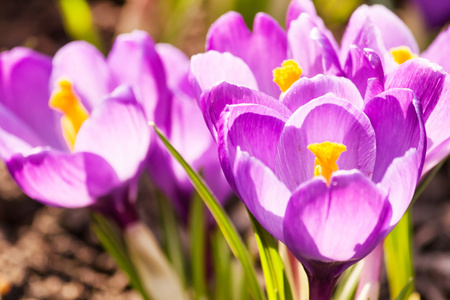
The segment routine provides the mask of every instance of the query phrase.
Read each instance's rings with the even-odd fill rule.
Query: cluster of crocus
[[[443,31],[420,58],[417,44],[406,26],[392,13],[382,6],[361,6],[352,15],[340,46],[318,16],[311,0],[293,0],[288,9],[286,31],[265,13],[256,15],[252,33],[237,12],[227,13],[214,23],[207,34],[206,53],[196,55],[190,60],[179,50],[168,44],[155,45],[148,35],[139,31],[118,36],[107,58],[91,45],[84,42],[72,42],[60,49],[52,59],[27,49],[19,48],[0,54],[0,155],[14,179],[29,196],[45,204],[67,208],[90,207],[113,219],[123,228],[141,275],[147,278],[156,299],[185,297],[182,285],[159,287],[161,276],[172,277],[173,273],[164,263],[157,265],[163,254],[154,255],[144,247],[156,248],[156,242],[140,224],[136,204],[138,178],[147,169],[153,183],[172,201],[181,219],[186,220],[193,189],[184,170],[166,150],[149,126],[149,122],[157,125],[191,166],[200,173],[222,204],[233,190],[260,224],[288,248],[308,272],[310,299],[330,299],[336,282],[344,270],[370,253],[398,223],[409,206],[419,178],[450,153],[450,132],[439,129],[450,126],[447,114],[450,108],[450,83],[447,72],[450,68],[441,49],[449,49],[450,30]],[[152,273],[151,268],[167,271]]]
[[[306,268],[309,276],[312,299],[329,299],[334,279],[348,266],[367,255],[399,221],[411,201],[418,179],[449,154],[450,132],[441,130],[447,123],[446,113],[449,109],[449,83],[447,74],[438,63],[445,67],[442,49],[449,46],[448,30],[441,33],[430,47],[418,58],[418,48],[410,31],[395,15],[383,6],[360,6],[351,17],[340,47],[317,15],[311,0],[292,1],[287,14],[287,34],[270,16],[261,13],[255,17],[252,33],[248,30],[240,14],[229,12],[213,24],[207,34],[206,53],[193,56],[191,66],[191,79],[206,121],[219,146],[219,157],[230,185],[262,225],[279,240],[284,243]]]

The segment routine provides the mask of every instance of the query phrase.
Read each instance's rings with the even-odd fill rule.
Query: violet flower
[[[369,99],[378,92],[399,87],[412,89],[423,106],[424,112],[424,120],[427,133],[427,153],[423,173],[426,173],[450,153],[450,133],[447,129],[450,125],[447,115],[450,110],[450,80],[448,74],[450,65],[445,55],[450,49],[450,32],[448,28],[442,32],[438,36],[425,52],[419,54],[418,47],[411,33],[404,23],[394,14],[382,5],[367,6],[363,5],[355,11],[351,17],[342,41],[341,50],[341,59],[344,63],[345,76],[353,80],[363,95],[367,95]]]
[[[111,216],[122,226],[126,226],[136,220],[135,211],[129,209],[134,199],[136,181],[147,155],[152,134],[148,127],[142,107],[135,99],[133,92],[125,86],[115,90],[109,95],[103,95],[101,103],[97,98],[81,98],[66,79],[59,80],[56,88],[50,81],[52,61],[45,56],[24,48],[18,48],[0,54],[2,73],[0,84],[0,154],[13,178],[27,195],[45,204],[72,208],[89,206]],[[49,86],[56,89],[52,94],[49,90]],[[56,109],[49,108],[49,99],[51,104]],[[54,109],[62,110],[63,115]]]
[[[445,55],[450,49],[450,29],[444,30],[421,56],[428,60],[407,60],[419,56],[418,46],[406,25],[393,13],[383,6],[379,5],[370,6],[364,5],[358,8],[351,17],[340,47],[317,15],[311,0],[293,0],[290,5],[287,14],[287,34],[282,30],[275,21],[265,14],[259,14],[255,17],[253,33],[249,31],[239,15],[233,12],[224,15],[211,26],[207,38],[207,53],[193,56],[191,68],[191,79],[196,89],[196,95],[199,100],[203,91],[209,89],[219,82],[224,81],[262,91],[276,98],[283,96],[275,84],[269,80],[273,78],[272,71],[281,65],[284,60],[294,60],[302,71],[301,77],[311,77],[318,74],[325,74],[347,77],[353,81],[366,101],[386,90],[393,88],[410,88],[415,92],[424,109],[424,116],[428,137],[428,148],[423,174],[427,172],[450,153],[450,131],[446,130],[450,125],[447,114],[450,109],[450,80],[446,74],[450,69],[450,64]],[[208,78],[202,74],[209,74]]]
[[[168,45],[155,45],[147,33],[136,31],[130,34],[124,34],[117,37],[110,53],[106,59],[93,45],[80,41],[72,42],[61,48],[56,54],[52,62],[47,62],[46,77],[29,74],[29,80],[41,84],[43,109],[48,109],[48,101],[50,97],[49,86],[52,91],[63,79],[68,81],[74,93],[88,112],[94,109],[119,85],[125,84],[131,87],[138,102],[144,111],[145,120],[154,122],[167,136],[189,163],[204,173],[208,184],[223,203],[230,195],[231,191],[221,171],[213,140],[204,124],[201,112],[191,94],[191,88],[186,79],[190,61],[178,50]],[[156,140],[148,145],[146,137],[141,145],[150,148],[149,153],[145,158],[138,156],[132,159],[146,160],[145,164],[154,182],[173,202],[180,216],[186,217],[193,190],[186,174],[178,164]],[[54,116],[38,126],[43,134],[61,135],[60,125],[53,122]],[[52,205],[67,206],[66,203],[53,199]],[[56,141],[52,141],[51,147],[60,147],[61,137]],[[135,202],[136,190],[134,186],[130,202]],[[127,140],[125,136],[115,142],[123,142]],[[134,206],[130,204],[127,210],[134,211]],[[149,134],[147,128],[139,134]],[[24,119],[34,114],[28,113]],[[70,143],[74,144],[74,134]],[[40,72],[34,68],[34,73]]]
[[[228,180],[237,194],[260,223],[276,238],[285,244],[306,269],[309,277],[311,299],[329,299],[339,276],[345,269],[371,252],[400,220],[411,200],[422,168],[426,143],[421,106],[410,89],[392,89],[382,93],[365,104],[357,89],[348,79],[320,75],[310,79],[302,77],[288,89],[281,100],[275,99],[264,93],[224,82],[212,87],[202,98],[206,111],[206,116],[217,136],[222,167]]]

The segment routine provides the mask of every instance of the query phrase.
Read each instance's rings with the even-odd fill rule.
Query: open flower
[[[424,120],[427,133],[427,151],[423,174],[430,170],[450,153],[450,133],[447,129],[450,125],[447,115],[450,110],[450,80],[448,74],[450,67],[446,54],[450,48],[450,32],[448,28],[440,33],[433,43],[423,53],[419,54],[418,46],[407,26],[393,13],[383,6],[379,5],[369,6],[363,5],[355,11],[351,17],[342,41],[341,50],[341,61],[345,61],[344,70],[347,78],[351,79],[358,87],[361,93],[369,99],[378,93],[393,88],[409,88],[414,91],[423,108]]]
[[[66,79],[61,79],[56,86],[49,85],[52,63],[50,59],[33,51],[21,48],[16,48],[9,52],[1,53],[0,60],[3,75],[0,84],[0,154],[12,176],[25,193],[45,204],[70,208],[90,206],[112,216],[124,227],[136,219],[134,210],[129,211],[128,206],[132,204],[136,181],[148,152],[151,136],[142,107],[136,100],[132,91],[124,86],[117,89],[109,95],[102,95],[102,101],[95,104],[84,102]],[[49,86],[55,89],[52,94],[49,90]]]
[[[413,59],[419,57],[419,50],[412,34],[405,24],[393,13],[383,6],[379,5],[370,6],[362,5],[353,13],[339,47],[331,34],[317,15],[311,0],[293,0],[290,5],[287,14],[287,32],[283,31],[275,21],[265,14],[259,14],[255,17],[253,33],[248,30],[239,14],[232,12],[224,15],[211,26],[207,38],[207,53],[193,56],[191,67],[192,81],[197,90],[197,98],[201,100],[201,94],[219,82],[224,81],[262,91],[276,98],[282,98],[285,89],[278,89],[273,80],[272,71],[283,64],[286,60],[296,62],[301,72],[290,84],[299,78],[310,77],[319,74],[335,75],[345,77],[353,81],[366,102],[381,93],[393,88],[408,88],[414,91],[424,110],[424,119],[428,137],[427,154],[423,174],[427,172],[450,153],[450,131],[446,130],[450,125],[447,115],[450,110],[450,80],[447,73],[450,67],[446,54],[450,48],[450,28],[442,32],[424,53],[420,54],[423,59]]]
[[[292,85],[281,100],[275,99],[264,93],[224,82],[215,86],[204,95],[207,112],[205,117],[210,123],[217,136],[222,167],[232,187],[251,212],[271,234],[285,244],[305,267],[309,276],[312,299],[329,299],[336,280],[344,269],[369,254],[398,222],[408,207],[422,168],[426,142],[421,106],[410,89],[391,89],[373,98],[365,104],[357,89],[348,79],[321,75],[310,79],[302,78]]]
[[[85,129],[97,107],[101,106],[114,90],[121,85],[129,85],[132,90],[122,91],[119,97],[129,97],[141,111],[139,118],[156,123],[192,165],[205,174],[207,182],[222,202],[229,197],[231,191],[220,169],[214,142],[208,131],[187,80],[189,61],[181,51],[168,45],[155,45],[147,33],[137,31],[118,36],[107,58],[89,43],[78,41],[70,43],[61,48],[52,60],[36,53],[20,49],[2,54],[2,64],[5,70],[2,85],[2,103],[13,111],[28,127],[35,128],[46,138],[45,142],[37,142],[31,146],[50,146],[54,149],[77,152],[82,149],[77,146]],[[105,122],[104,131],[117,130],[122,136],[114,138],[114,142],[122,145],[116,149],[133,146],[139,153],[128,158],[126,154],[116,158],[123,164],[135,169],[133,176],[137,176],[143,163],[147,167],[154,182],[174,203],[180,215],[185,216],[193,193],[193,188],[184,172],[178,164],[155,139],[150,144],[150,132],[145,123],[145,130],[138,129],[142,120],[137,120],[138,128],[128,126],[124,117],[123,132],[116,129],[122,122],[120,117],[111,120],[117,123],[114,127]],[[31,196],[47,204],[69,207],[77,207],[97,204],[99,198],[106,203],[103,196],[97,194],[85,201],[68,192],[63,200],[58,197],[42,200],[34,194],[25,190]],[[8,146],[4,146],[2,156],[5,160],[21,151],[22,144],[16,141],[15,128],[8,122]],[[135,178],[131,184],[117,190],[125,200],[119,205],[128,206],[124,211],[135,211],[131,203],[135,201],[136,193]],[[115,151],[102,146],[103,157]],[[104,134],[98,129],[94,129],[100,143]],[[114,186],[114,181],[106,176],[102,176],[103,180]],[[139,152],[145,147],[149,148],[148,154]],[[36,107],[45,112],[36,113]],[[133,144],[141,139],[139,147]],[[105,185],[105,191],[109,191],[109,185]],[[31,65],[27,74],[24,69]],[[94,172],[99,169],[92,165]],[[26,101],[34,101],[33,106]],[[139,169],[137,165],[133,161],[139,161]],[[92,176],[91,180],[101,180]],[[31,94],[36,89],[37,94]]]

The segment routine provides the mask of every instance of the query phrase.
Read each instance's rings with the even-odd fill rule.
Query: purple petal
[[[246,152],[255,157],[267,166],[273,170],[278,141],[287,118],[281,115],[277,112],[267,107],[260,105],[249,104],[245,105],[240,105],[228,106],[221,117],[219,139],[222,143],[226,141],[228,149],[225,149],[228,155],[227,159],[233,161],[234,157],[229,155],[231,151],[235,149],[239,146],[241,150]]]
[[[103,158],[91,153],[76,153],[72,154],[46,150],[27,156],[17,155],[10,160],[6,162],[9,171],[14,179],[27,195],[47,205],[71,208],[85,207],[94,204],[98,198],[106,194],[119,185],[119,181],[114,171],[111,167]]]
[[[388,74],[386,82],[386,89],[397,88],[408,88],[414,91],[418,100],[421,102],[423,109],[423,116],[425,123],[434,109],[440,97],[445,79],[445,73],[440,66],[419,58],[410,60],[402,64],[396,69],[392,73]]]
[[[8,110],[11,115],[1,118],[14,119],[18,119],[13,122],[21,122],[24,126],[28,127],[27,133],[16,130],[12,127],[8,127],[7,131],[26,141],[32,145],[47,145],[59,149],[65,148],[65,144],[61,143],[62,137],[57,128],[60,124],[56,112],[51,110],[48,106],[50,95],[48,88],[51,70],[52,67],[50,58],[28,49],[22,48],[16,48],[8,52],[3,52],[0,56],[0,66],[2,71],[0,77],[0,102],[4,107],[3,111]],[[30,140],[30,134],[35,135],[40,142],[36,144]],[[2,128],[5,129],[5,122],[11,122],[6,120],[2,120]]]
[[[293,0],[289,5],[287,12],[286,19],[286,28],[289,30],[291,23],[296,19],[303,13],[306,13],[312,16],[317,16],[317,15],[314,4],[311,0]]]
[[[258,104],[277,111],[287,119],[291,114],[288,108],[279,101],[271,97],[264,93],[227,83],[228,82],[224,82],[219,84],[206,93],[201,97],[200,104],[202,110],[208,126],[215,137],[217,128],[217,122],[223,110],[227,105],[238,104],[252,104],[250,103]]]
[[[361,50],[355,46],[350,47],[344,70],[345,70],[346,78],[350,79],[357,87],[366,102],[374,96],[384,90],[384,83],[385,81],[384,72],[380,58],[375,52],[370,49]]]
[[[374,20],[370,17],[370,8],[366,5],[362,5],[352,14],[341,42],[341,61],[345,62],[351,47],[355,45],[361,50],[370,49],[376,53],[382,61],[384,69],[386,73],[397,66],[397,64],[388,50],[387,46],[385,46],[382,35]]]
[[[450,71],[450,61],[448,58],[448,53],[450,53],[450,27],[447,27],[447,29],[443,31],[437,36],[433,42],[428,48],[421,56],[429,60],[442,66],[448,74]]]
[[[169,44],[157,44],[155,47],[157,52],[160,57],[164,67],[167,79],[167,84],[170,90],[174,93],[181,92],[185,94],[192,95],[191,87],[188,81],[188,77],[190,61],[188,57],[180,50],[173,46]]]
[[[241,58],[251,69],[257,81],[260,90],[274,97],[278,97],[280,93],[279,87],[273,81],[272,70],[280,66],[287,56],[287,48],[286,33],[273,18],[266,14],[262,13],[258,13],[255,17],[253,27],[253,34],[248,30],[242,17],[238,14],[234,12],[230,12],[218,19],[211,27],[208,33],[206,48],[207,51],[212,50],[223,52],[228,52],[237,57]]]
[[[450,153],[450,129],[450,120],[449,116],[450,108],[450,79],[448,73],[445,79],[443,91],[437,103],[425,124],[427,136],[427,152],[424,167],[422,174],[426,173],[436,165]]]
[[[284,184],[278,180],[272,171],[261,162],[244,151],[241,151],[238,147],[236,161],[234,167],[234,171],[237,189],[241,199],[250,211],[264,228],[277,239],[284,243],[283,220],[285,214],[285,210],[291,194]]]
[[[357,107],[362,109],[363,103],[363,99],[353,83],[347,79],[342,77],[318,75],[312,78],[302,77],[289,88],[282,99],[282,103],[288,107],[293,113],[300,107],[312,100],[328,93],[332,93],[336,96],[347,100]]]
[[[314,165],[315,157],[312,152],[307,149],[307,145],[329,141],[344,144],[348,150],[342,153],[337,161],[338,168],[344,170],[357,169],[370,178],[373,172],[375,159],[375,134],[367,116],[350,103],[331,94],[327,94],[299,108],[286,123],[278,144],[276,173],[292,192],[302,183],[312,178],[314,173]]]
[[[46,144],[28,125],[18,118],[8,109],[0,105],[0,159],[7,160],[17,153],[30,153],[34,147],[41,146],[46,146]]]
[[[205,53],[195,55],[191,58],[190,79],[196,94],[196,98],[199,99],[202,92],[210,89],[215,85],[223,81],[233,84],[247,87],[254,90],[258,90],[258,85],[252,72],[243,60],[228,53],[221,53],[214,51],[209,51]]]
[[[402,20],[395,14],[384,6],[382,5],[372,5],[374,6],[369,6],[367,11],[370,18],[374,23],[376,27],[380,30],[384,45],[388,50],[392,48],[402,46],[406,46],[410,48],[413,53],[419,54],[419,48],[412,33]]]
[[[421,104],[416,100],[412,91],[407,89],[392,89],[381,94],[366,105],[365,112],[370,119],[376,134],[377,152],[373,180],[387,193],[392,204],[393,214],[391,225],[395,225],[400,219],[406,210],[411,200],[422,169],[426,146],[426,140],[425,130],[422,118]]]
[[[93,111],[89,119],[84,122],[78,133],[75,143],[74,152],[80,152],[84,151],[94,153],[104,158],[114,169],[120,180],[125,181],[135,177],[142,163],[146,158],[149,147],[151,133],[141,106],[137,103],[131,90],[123,87],[117,89],[114,93]]]
[[[206,51],[214,50],[220,52],[228,52],[242,59],[247,56],[245,55],[248,50],[249,45],[252,33],[247,27],[243,18],[238,12],[231,11],[223,15],[212,24],[208,31],[206,41]]]
[[[171,96],[166,83],[166,77],[164,67],[158,54],[155,49],[154,43],[147,33],[140,31],[135,31],[129,34],[123,34],[117,37],[108,58],[108,63],[112,72],[119,84],[126,84],[132,87],[138,101],[143,106],[148,120],[152,120],[160,127],[167,131],[168,127],[171,101]]]
[[[245,105],[238,105],[228,106],[222,114],[218,127],[218,139],[219,157],[225,176],[232,187],[237,193],[233,175],[233,167],[236,154],[236,150],[238,146],[243,150],[259,159],[269,167],[273,167],[276,147],[282,129],[287,118],[281,115],[277,111],[261,105],[247,104]]]
[[[51,80],[50,89],[54,89],[57,81],[63,77],[68,79],[73,85],[75,91],[89,111],[98,105],[105,97],[109,93],[113,90],[116,85],[114,80],[111,74],[103,54],[92,45],[83,41],[76,41],[68,44],[61,48],[55,55],[53,59],[53,70],[51,76]]]
[[[339,75],[341,72],[340,65],[336,50],[336,43],[331,34],[325,28],[321,29],[311,16],[307,14],[302,14],[296,20],[292,22],[288,34],[289,50],[293,59],[299,64],[303,71],[304,76],[309,77],[319,74],[326,73],[335,75]]]
[[[285,241],[286,245],[298,259],[307,266],[312,262],[317,261],[333,263],[338,262],[349,262],[349,265],[369,254],[386,235],[390,217],[390,205],[385,194],[378,189],[370,180],[360,173],[355,171],[337,171],[333,177],[329,186],[321,180],[313,180],[301,186],[292,196],[287,206],[283,224]]]

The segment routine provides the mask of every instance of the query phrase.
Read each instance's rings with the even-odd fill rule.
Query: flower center
[[[406,46],[398,46],[400,47],[395,47],[390,49],[390,53],[391,53],[396,63],[401,64],[407,61],[408,60],[415,58],[419,57],[418,56],[412,52],[410,48]]]
[[[66,79],[61,79],[57,81],[55,89],[52,94],[49,101],[49,107],[62,113],[61,123],[63,135],[70,149],[73,150],[76,136],[82,124],[89,116],[88,110],[84,107],[79,98],[75,93],[70,82]]]
[[[273,80],[280,88],[282,92],[285,92],[293,83],[299,79],[302,74],[302,70],[299,66],[298,63],[291,59],[283,61],[282,66],[274,69],[273,74],[274,79]]]
[[[322,176],[326,178],[328,185],[330,182],[331,176],[333,172],[339,170],[336,162],[342,152],[345,152],[347,149],[345,145],[337,143],[326,141],[326,142],[310,144],[307,147],[315,156],[314,176]]]

